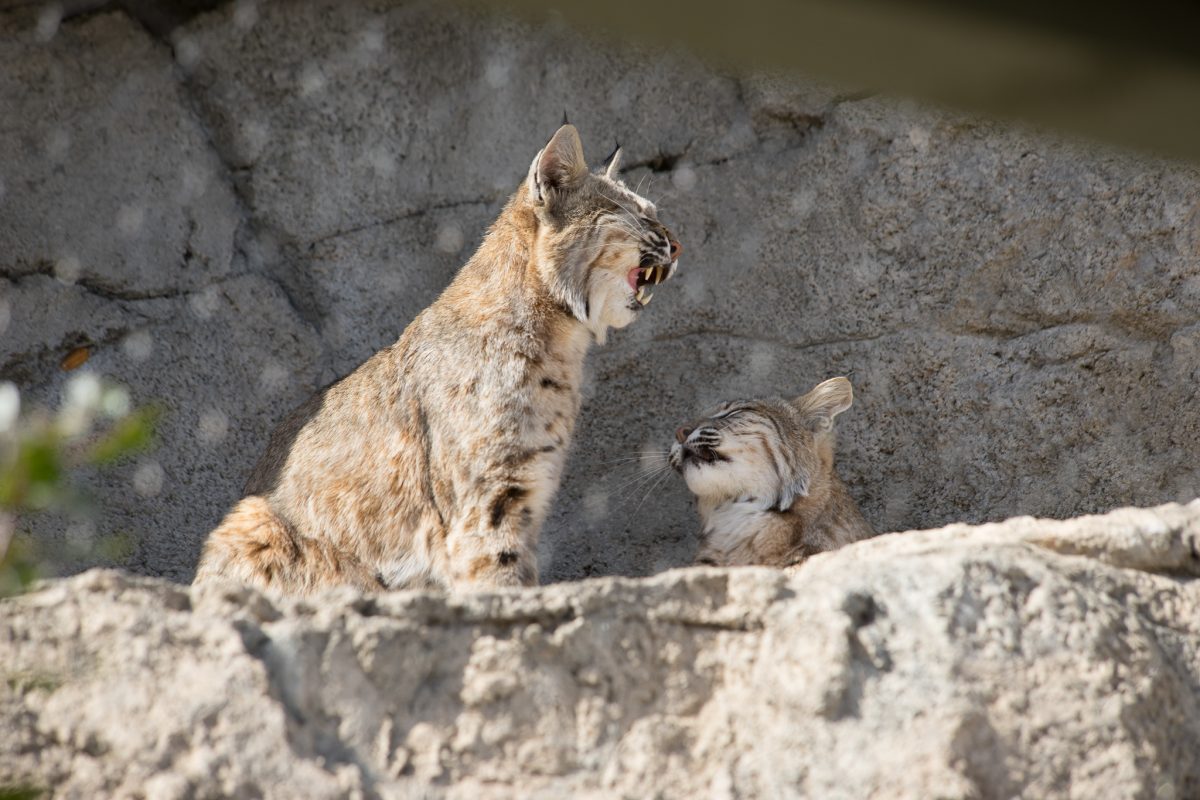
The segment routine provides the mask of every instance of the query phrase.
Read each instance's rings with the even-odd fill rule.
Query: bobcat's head
[[[658,219],[655,205],[627,188],[617,176],[621,149],[614,150],[602,171],[590,172],[585,160],[579,136],[574,126],[564,124],[532,161],[523,191],[537,221],[533,247],[534,261],[550,291],[603,342],[607,329],[627,326],[650,301],[655,286],[673,276],[682,246]]]
[[[671,465],[682,474],[690,490],[697,496],[717,503],[733,499],[760,499],[763,508],[785,511],[810,494],[810,489],[833,471],[833,419],[852,405],[853,396],[850,382],[842,376],[824,381],[808,393],[791,401],[779,399],[734,401],[721,404],[697,420],[678,429],[669,457]]]

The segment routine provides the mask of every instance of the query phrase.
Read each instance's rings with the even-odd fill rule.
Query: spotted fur
[[[701,542],[696,563],[728,566],[753,564],[782,567],[798,564],[811,555],[874,535],[834,468],[833,419],[852,405],[852,386],[846,378],[832,378],[795,400],[769,399],[723,403],[689,425],[678,428],[669,463],[682,474],[690,490],[697,496],[702,525]]]
[[[603,173],[589,173],[576,129],[565,124],[532,162],[525,182],[509,201],[478,250],[436,302],[413,321],[398,340],[296,411],[276,430],[240,501],[206,541],[196,575],[197,583],[223,577],[299,595],[341,583],[371,589],[433,584],[456,590],[537,583],[537,536],[558,486],[579,409],[582,368],[591,340],[603,341],[607,328],[627,326],[643,309],[653,286],[676,270],[679,244],[659,221],[653,204],[626,188],[616,176],[618,152]]]

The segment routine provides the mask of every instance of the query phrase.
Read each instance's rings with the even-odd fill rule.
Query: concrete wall
[[[87,368],[126,382],[140,401],[160,400],[169,411],[153,461],[163,470],[160,491],[138,493],[131,479],[143,462],[91,480],[105,504],[100,529],[132,531],[141,541],[129,565],[137,571],[187,581],[204,536],[230,506],[272,427],[288,409],[395,338],[451,279],[566,109],[596,160],[619,139],[626,149],[626,179],[647,191],[686,247],[681,277],[658,293],[647,315],[591,355],[586,404],[567,475],[543,535],[542,574],[548,582],[605,574],[643,575],[687,562],[694,548],[694,510],[673,475],[652,488],[635,482],[641,449],[665,447],[675,426],[706,402],[721,396],[798,392],[829,375],[850,374],[857,405],[839,419],[841,470],[871,521],[886,531],[1031,514],[1057,517],[1196,497],[1200,342],[1200,175],[1195,170],[899,102],[795,82],[718,74],[690,57],[586,38],[554,22],[530,24],[439,4],[363,2],[232,3],[192,18],[167,36],[120,10],[59,18],[36,4],[0,2],[0,340],[0,377],[17,382],[28,397],[53,403],[65,379],[58,361],[76,345],[93,347]],[[57,523],[32,521],[41,536],[62,535]]]

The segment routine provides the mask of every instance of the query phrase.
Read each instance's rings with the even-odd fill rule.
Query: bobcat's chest
[[[524,489],[532,516],[538,523],[542,520],[559,485],[568,454],[580,405],[580,394],[577,381],[568,382],[563,375],[538,379],[533,389],[528,416],[519,427],[519,435],[511,442],[504,472],[508,481]]]
[[[514,350],[510,358],[490,362],[481,381],[489,390],[478,405],[474,417],[480,424],[466,433],[470,490],[489,508],[488,519],[517,512],[536,527],[543,520],[560,481],[580,408],[584,360],[589,342],[587,330],[579,327],[569,328],[533,354]]]
[[[716,507],[707,514],[704,526],[704,546],[722,552],[728,552],[753,538],[767,522],[766,515],[758,502],[748,502],[732,501]]]

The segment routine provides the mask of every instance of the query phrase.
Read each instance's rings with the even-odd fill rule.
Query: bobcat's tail
[[[332,542],[301,536],[271,510],[266,499],[260,496],[249,496],[240,501],[209,536],[204,546],[193,584],[217,580],[229,580],[291,594],[308,594],[327,587],[348,585],[365,590],[377,590],[384,588],[374,573],[355,556],[341,551]]]

